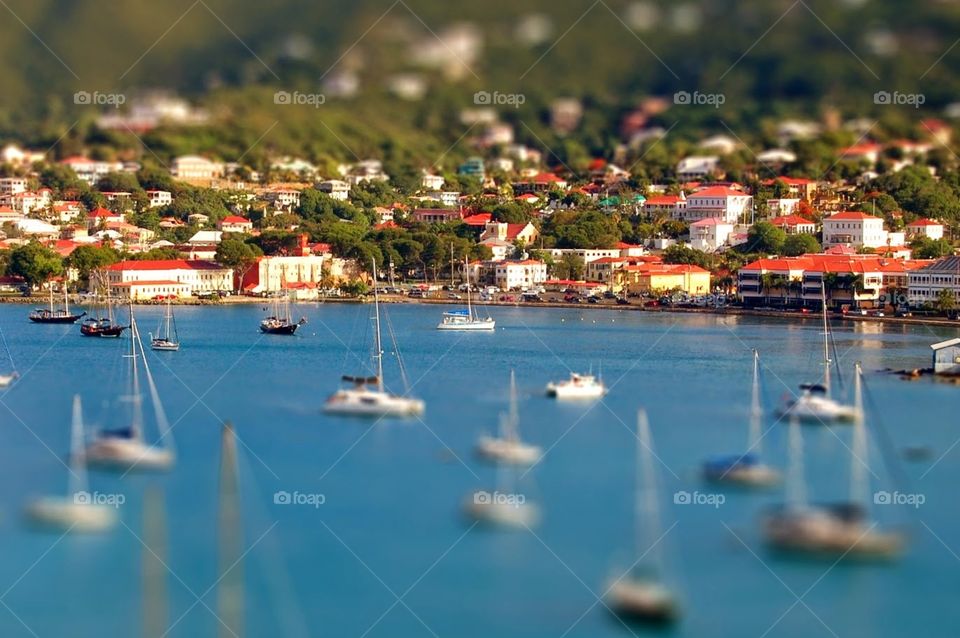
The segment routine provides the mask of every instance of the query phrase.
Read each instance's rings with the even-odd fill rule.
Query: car
[[[597,304],[601,301],[598,297],[594,296],[591,296],[587,298],[587,302],[591,304]]]
[[[453,300],[459,300],[463,298],[461,295],[456,293],[451,292],[447,294],[447,298]]]
[[[658,307],[662,305],[660,300],[650,300],[645,302],[644,302],[643,306],[648,308],[653,307]]]
[[[606,291],[602,296],[606,299],[616,299],[616,296],[617,297],[615,293],[611,291]]]
[[[624,297],[617,297],[616,300],[616,304],[619,305],[629,305],[630,303],[628,299]]]

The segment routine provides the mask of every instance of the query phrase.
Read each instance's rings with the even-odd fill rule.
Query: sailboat
[[[464,258],[464,268],[465,272],[467,308],[444,312],[441,322],[437,326],[437,330],[456,331],[491,331],[495,330],[496,321],[489,316],[482,318],[478,315],[471,301],[470,278],[469,262]]]
[[[517,403],[517,393],[514,370],[511,370],[510,381],[510,409],[508,415],[501,415],[499,436],[482,436],[478,441],[476,449],[478,455],[485,459],[496,462],[520,465],[531,465],[537,462],[542,455],[542,449],[538,446],[525,443],[520,439],[518,430],[519,424],[519,417]]]
[[[167,470],[174,464],[175,458],[168,422],[145,355],[132,305],[130,309],[130,351],[129,355],[131,370],[131,392],[125,399],[131,403],[130,424],[122,428],[97,432],[86,448],[86,457],[90,465],[110,469],[130,471],[134,470],[147,471]],[[144,419],[139,372],[139,363],[142,363],[161,440],[153,445],[144,442]]]
[[[637,562],[623,574],[609,583],[604,596],[604,602],[611,611],[623,620],[657,624],[673,623],[680,617],[680,608],[675,596],[662,580],[663,564],[659,540],[661,533],[653,462],[652,441],[646,412],[641,409],[638,413],[636,455],[636,491],[634,515],[635,551]],[[653,554],[649,565],[641,564],[641,557]]]
[[[175,321],[173,315],[171,302],[168,299],[165,313],[161,320],[156,337],[151,333],[149,336],[151,340],[151,349],[161,351],[179,351],[180,344]]]
[[[866,474],[868,446],[862,399],[862,370],[857,362],[854,381],[855,407],[851,456],[850,501],[830,504],[807,504],[803,472],[802,441],[798,417],[792,416],[790,426],[790,475],[787,504],[768,510],[762,522],[763,536],[768,545],[777,550],[820,558],[858,560],[878,560],[891,559],[900,553],[904,540],[901,534],[878,529],[878,523],[869,519],[869,481]]]
[[[0,330],[0,340],[2,343],[6,359],[10,364],[10,372],[2,374],[0,374],[0,388],[4,388],[8,387],[19,378],[19,374],[16,369],[13,358],[2,330]]]
[[[294,322],[291,317],[289,296],[284,296],[282,303],[279,298],[275,299],[273,314],[263,319],[260,323],[260,331],[267,334],[282,335],[294,335],[299,327],[306,323],[306,318],[302,317],[298,322]]]
[[[829,340],[830,335],[825,294],[825,284],[821,283],[822,316],[824,341],[823,346],[823,358],[824,372],[823,383],[808,383],[800,386],[801,392],[800,396],[787,400],[783,406],[778,410],[778,415],[784,417],[797,417],[801,422],[817,423],[848,422],[853,421],[856,416],[855,411],[852,407],[832,398],[831,393],[831,363]]]
[[[30,523],[42,528],[85,533],[105,532],[112,528],[118,520],[117,508],[109,504],[93,502],[87,489],[86,472],[83,445],[83,425],[81,399],[77,394],[73,400],[71,432],[71,449],[69,461],[69,487],[66,497],[44,497],[31,502],[26,509],[26,515]]]
[[[779,483],[780,476],[778,471],[762,462],[760,457],[762,436],[761,427],[763,413],[760,404],[759,367],[759,353],[753,350],[753,378],[749,433],[747,452],[708,459],[703,465],[703,475],[706,480],[716,483],[724,483],[747,487],[766,487]]]
[[[325,413],[342,415],[376,417],[406,417],[421,415],[425,409],[425,401],[407,396],[395,395],[385,390],[383,378],[383,354],[381,332],[381,320],[377,280],[376,263],[373,262],[375,325],[375,337],[373,358],[376,371],[376,376],[365,376],[343,375],[342,381],[350,383],[352,387],[342,388],[329,397],[323,407]],[[391,329],[390,333],[399,360],[399,352]],[[406,383],[401,360],[401,373]]]
[[[105,299],[106,315],[98,317],[88,316],[81,324],[80,331],[83,336],[94,337],[117,338],[121,336],[126,327],[116,323],[114,317],[112,301],[108,292]]]
[[[58,324],[72,324],[82,317],[86,315],[86,311],[80,314],[71,314],[69,308],[68,290],[65,281],[63,286],[64,298],[64,306],[61,308],[55,308],[54,304],[53,287],[49,285],[50,298],[49,303],[49,308],[38,308],[32,311],[28,316],[29,320],[35,323]]]

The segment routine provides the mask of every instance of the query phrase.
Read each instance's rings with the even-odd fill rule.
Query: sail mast
[[[372,258],[373,282],[374,286],[375,314],[376,339],[375,342],[375,356],[377,368],[377,387],[380,392],[384,392],[382,356],[381,329],[379,303],[379,296],[377,288],[377,278],[376,261]]]
[[[64,276],[63,286],[64,290],[64,301],[65,299],[64,314],[69,316],[69,302],[68,293],[67,278],[65,274]]]
[[[237,459],[236,441],[232,423],[224,423],[221,438],[221,451],[219,485],[218,531],[219,569],[217,614],[220,619],[219,635],[223,638],[235,638],[243,635],[244,595],[242,560],[243,556],[240,507],[239,481]]]
[[[71,431],[71,439],[69,471],[69,491],[71,498],[75,498],[78,493],[86,490],[87,483],[86,476],[86,467],[84,453],[84,441],[81,400],[79,395],[75,395],[73,399],[73,405]]]
[[[655,470],[652,461],[652,444],[648,419],[645,409],[638,410],[636,454],[636,498],[634,515],[635,535],[635,555],[638,559],[651,548],[656,546],[657,536],[660,526],[657,499]],[[660,552],[655,549],[654,559],[658,569],[662,569]],[[641,534],[641,528],[645,533]]]
[[[851,501],[865,506],[869,503],[867,469],[867,459],[868,449],[866,435],[862,395],[862,375],[861,364],[857,362],[855,368],[855,375],[854,386],[855,398],[854,411],[855,409],[851,461]]]
[[[468,314],[471,321],[475,320],[474,314],[472,309],[470,285],[469,270],[469,262],[467,257],[465,254],[464,262],[466,287],[467,287],[466,295],[468,310]]]
[[[749,433],[748,449],[754,449],[758,454],[761,450],[761,428],[762,412],[760,403],[759,382],[759,354],[756,348],[753,352],[753,376]]]
[[[515,380],[515,371],[511,368],[510,385],[510,406],[507,420],[508,427],[504,437],[513,442],[518,439],[518,426],[519,420],[517,400],[517,392]]]
[[[821,283],[822,312],[823,330],[823,337],[824,341],[823,345],[824,367],[824,386],[826,391],[826,395],[829,397],[831,393],[831,364],[829,348],[829,337],[825,285],[825,271],[822,276]]]
[[[131,301],[130,310],[131,357],[132,393],[130,399],[133,403],[131,427],[136,438],[142,438],[142,425],[143,419],[139,380],[137,343],[139,340],[139,334],[133,311],[133,306]]]
[[[789,424],[789,447],[788,451],[789,461],[789,470],[787,488],[787,502],[792,507],[803,507],[806,503],[806,490],[804,480],[803,451],[803,443],[799,420],[795,413],[791,413]]]

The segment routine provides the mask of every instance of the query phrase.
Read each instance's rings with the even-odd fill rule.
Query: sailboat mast
[[[52,281],[48,281],[49,293],[49,305],[51,315],[54,311],[54,299]]]
[[[861,364],[857,362],[855,368],[854,390],[855,396],[854,411],[855,409],[851,461],[851,501],[866,506],[869,502],[867,468],[867,459],[868,449],[866,435],[862,395],[862,373]]]
[[[640,557],[657,544],[657,535],[660,525],[655,482],[656,478],[652,460],[652,445],[648,419],[645,409],[638,410],[636,454],[636,498],[634,515],[635,535],[635,556]],[[654,550],[654,558],[658,568],[662,568],[660,551]],[[646,534],[639,533],[642,528]]]
[[[220,628],[218,634],[222,638],[243,636],[244,604],[242,530],[240,507],[240,493],[237,458],[236,442],[233,426],[228,422],[223,427],[221,438],[221,452],[219,482],[218,535],[219,561],[218,570],[220,574],[218,589],[217,615],[220,619]]]
[[[793,507],[803,507],[806,503],[806,494],[803,459],[803,443],[800,422],[795,413],[791,413],[789,424],[789,447],[788,451],[789,461],[789,470],[787,488],[787,503]]]
[[[825,286],[825,277],[822,276],[821,285],[822,311],[823,332],[824,380],[824,385],[828,398],[831,393],[831,364],[829,348],[829,342],[827,310]]]
[[[131,426],[135,436],[139,438],[142,437],[142,427],[143,417],[140,390],[138,364],[137,360],[138,356],[137,344],[139,340],[139,334],[131,303],[130,307],[131,361],[132,394],[130,399],[133,403],[132,418]]]
[[[67,278],[65,274],[63,283],[64,291],[64,297],[65,303],[64,310],[64,314],[69,315],[69,302],[68,293]]]
[[[69,493],[73,497],[80,492],[85,491],[87,486],[86,475],[86,467],[84,455],[84,440],[82,416],[82,409],[80,395],[75,395],[73,400],[69,473]]]
[[[517,432],[519,419],[518,410],[517,392],[515,380],[515,371],[511,368],[510,385],[510,404],[507,422],[507,430],[504,437],[512,441],[516,440],[519,437]]]
[[[376,330],[375,349],[375,356],[377,368],[377,386],[379,391],[383,392],[384,388],[383,379],[382,351],[381,334],[381,328],[378,291],[376,263],[375,259],[372,260],[374,289],[375,311],[375,326]]]
[[[753,375],[749,429],[749,434],[748,449],[754,449],[757,453],[761,452],[761,428],[762,412],[760,403],[759,380],[759,354],[757,350],[753,350]]]
[[[466,289],[467,287],[466,295],[468,310],[468,314],[472,322],[474,319],[474,314],[472,310],[471,293],[470,289],[469,266],[469,262],[465,254],[464,263],[465,275]]]

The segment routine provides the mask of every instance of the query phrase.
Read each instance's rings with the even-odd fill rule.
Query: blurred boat
[[[780,417],[796,418],[802,422],[827,424],[853,421],[856,416],[854,408],[831,397],[831,361],[829,340],[831,335],[828,320],[824,286],[821,284],[822,314],[824,343],[823,344],[823,358],[824,372],[823,383],[809,383],[800,385],[801,395],[789,399],[777,410]]]
[[[86,315],[86,312],[75,314],[70,313],[68,294],[66,283],[64,283],[64,306],[61,308],[55,308],[52,284],[49,288],[50,295],[49,308],[39,308],[32,311],[28,316],[29,320],[34,323],[57,324],[70,324],[74,323],[82,317]]]
[[[777,550],[809,556],[840,560],[879,560],[895,558],[902,549],[904,540],[901,534],[880,529],[877,522],[870,520],[869,503],[869,481],[865,473],[868,448],[862,398],[862,372],[859,362],[855,370],[855,418],[853,428],[853,445],[851,451],[851,474],[850,501],[825,504],[807,504],[805,492],[802,459],[802,442],[798,418],[792,417],[790,427],[791,480],[788,503],[768,510],[762,522],[763,535],[768,545]]]
[[[244,547],[242,528],[240,484],[236,437],[232,423],[226,422],[221,431],[217,521],[218,577],[216,582],[217,596],[216,614],[219,622],[218,635],[222,638],[236,638],[244,635],[245,603],[243,560],[250,549]]]
[[[174,464],[175,458],[168,424],[159,395],[151,374],[135,317],[131,305],[130,310],[130,354],[126,355],[130,360],[130,393],[124,398],[131,403],[130,425],[122,428],[98,431],[86,448],[86,457],[89,465],[109,469],[128,471],[156,471],[167,470]],[[138,365],[142,363],[160,436],[159,443],[151,445],[144,441],[144,418]]]
[[[2,330],[0,330],[0,341],[3,347],[6,361],[8,361],[10,366],[10,372],[5,374],[0,374],[0,388],[4,388],[8,387],[19,378],[19,374],[16,369],[13,359],[12,354],[9,349],[5,336]]]
[[[469,265],[465,258],[464,263],[466,287],[466,294],[467,308],[445,312],[441,321],[437,326],[437,330],[454,331],[491,331],[495,330],[496,321],[489,316],[482,318],[476,313],[471,300]]]
[[[522,465],[532,465],[540,459],[542,452],[541,447],[525,443],[519,438],[519,418],[517,402],[517,393],[514,370],[511,370],[510,383],[510,410],[508,414],[501,416],[499,436],[481,436],[478,441],[476,449],[478,455],[488,460],[495,462]]]
[[[178,351],[180,346],[179,338],[172,310],[172,304],[168,299],[165,313],[158,327],[157,336],[149,335],[151,342],[151,349],[160,351]]]
[[[413,397],[397,395],[386,391],[383,380],[383,358],[379,296],[377,285],[376,262],[373,266],[374,287],[375,339],[373,357],[376,376],[343,375],[342,381],[352,384],[352,387],[341,388],[328,398],[323,407],[325,413],[346,416],[383,417],[405,417],[418,416],[426,410],[424,401]],[[390,334],[400,365],[401,374],[405,387],[407,382],[399,352],[392,329]]]
[[[81,400],[79,395],[74,396],[71,431],[71,448],[69,462],[69,487],[66,497],[42,497],[28,504],[25,512],[30,523],[41,528],[64,532],[95,533],[108,531],[115,525],[118,519],[116,507],[108,504],[93,502],[93,498],[87,490],[86,472],[83,448],[83,424]]]
[[[706,480],[714,483],[727,484],[746,487],[767,487],[777,484],[780,480],[780,473],[775,469],[763,463],[760,456],[762,436],[761,427],[763,414],[760,402],[759,365],[759,353],[753,350],[753,377],[750,419],[747,453],[721,456],[709,459],[703,464],[702,473]]]
[[[678,601],[674,593],[662,580],[663,567],[659,508],[656,489],[656,472],[653,463],[653,444],[646,412],[642,409],[638,412],[636,456],[634,531],[636,563],[626,572],[609,582],[604,597],[605,605],[622,620],[654,624],[672,623],[679,619],[681,613]]]
[[[571,372],[569,380],[547,383],[546,390],[547,396],[559,399],[590,399],[602,397],[607,391],[601,379],[590,374],[582,374]]]

